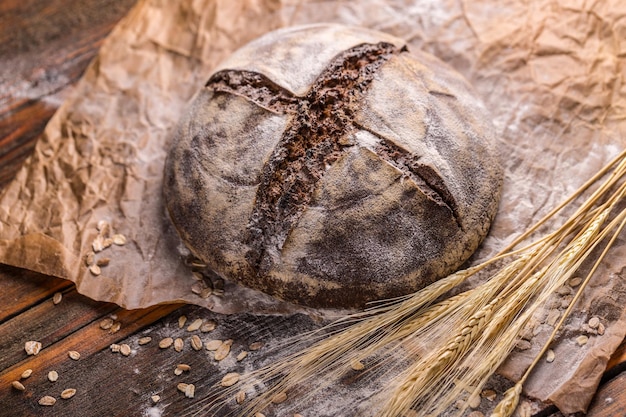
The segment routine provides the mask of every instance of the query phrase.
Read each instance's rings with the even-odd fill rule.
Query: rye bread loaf
[[[325,24],[283,29],[268,34],[239,49],[216,69],[204,88],[198,93],[177,131],[165,165],[164,195],[170,216],[186,246],[216,274],[288,301],[314,307],[361,307],[368,301],[402,295],[419,289],[454,271],[473,253],[486,234],[497,209],[502,173],[496,156],[494,132],[484,107],[463,77],[432,56],[407,48],[401,39],[370,30]]]

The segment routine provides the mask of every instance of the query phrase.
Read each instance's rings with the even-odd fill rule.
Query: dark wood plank
[[[51,0],[44,2],[37,0],[3,0],[0,5],[0,190],[13,177],[33,148],[36,140],[43,130],[48,120],[56,110],[67,93],[67,88],[78,80],[97,51],[103,40],[113,27],[129,10],[136,0],[87,0],[83,1]]]
[[[17,347],[22,349],[19,354],[20,358],[7,368],[0,372],[0,399],[2,395],[2,390],[10,389],[11,382],[18,379],[25,369],[50,369],[63,362],[69,361],[68,352],[72,350],[77,351],[84,357],[88,357],[133,334],[139,330],[150,325],[181,307],[180,305],[171,304],[143,309],[134,310],[114,309],[116,320],[121,323],[120,331],[114,332],[100,328],[100,320],[91,320],[82,327],[50,343],[45,344],[42,341],[43,348],[37,355],[28,356],[21,345]],[[66,332],[66,325],[55,320],[55,325],[49,325],[44,335],[52,340],[55,336]],[[38,340],[37,337],[32,337],[27,340]]]
[[[2,294],[0,298],[3,304],[0,310],[0,325],[10,318],[18,314],[39,303],[46,298],[51,298],[55,292],[61,292],[73,287],[72,283],[66,280],[51,277],[34,272],[11,267],[4,265],[0,265],[0,286],[2,289]]]
[[[626,416],[626,396],[623,388],[626,387],[626,372],[622,372],[617,376],[601,386],[594,398],[586,417],[609,417]]]
[[[28,341],[40,341],[44,348],[48,347],[69,336],[80,329],[118,309],[114,304],[97,302],[78,294],[74,289],[65,293],[62,300],[58,305],[54,305],[50,298],[0,325],[0,349],[3,353],[0,357],[0,369],[5,369],[25,358],[24,344]]]
[[[145,415],[149,407],[157,407],[163,416],[180,416],[186,411],[199,411],[204,406],[203,398],[212,398],[216,392],[214,387],[226,372],[234,371],[241,372],[268,360],[267,352],[277,355],[281,353],[266,346],[257,351],[250,351],[245,359],[238,361],[234,358],[253,342],[270,340],[274,342],[317,327],[311,319],[302,315],[284,316],[257,316],[246,314],[223,316],[198,307],[185,306],[162,320],[141,330],[136,324],[132,334],[116,342],[127,343],[134,353],[127,357],[112,352],[108,347],[114,340],[113,335],[92,326],[63,340],[34,357],[28,358],[0,375],[0,398],[4,398],[4,406],[21,416],[37,415],[72,416],[136,416]],[[214,339],[234,340],[228,357],[219,363],[214,358],[214,353],[203,349],[195,351],[189,342],[192,335],[198,335],[203,342]],[[177,319],[182,315],[188,317],[187,326],[195,319],[212,320],[217,323],[216,330],[206,333],[179,328]],[[41,407],[36,402],[44,395],[52,395],[58,399],[61,391],[69,387],[77,388],[78,392],[69,402],[60,400],[52,407]],[[158,342],[165,337],[181,338],[185,343],[182,351],[159,348]],[[27,390],[21,392],[6,386],[28,368],[33,369],[33,376],[22,381]],[[187,398],[176,389],[179,382],[192,383],[196,388],[195,399]],[[130,331],[130,323],[136,323],[137,319],[147,322],[154,318],[120,317],[125,323],[119,334]],[[80,351],[82,355],[80,361],[70,361],[65,352],[71,348]],[[173,373],[178,363],[190,364],[191,370],[178,376]],[[53,384],[46,380],[47,372],[54,369],[59,373],[59,381]],[[153,337],[148,345],[138,345],[141,336]],[[154,393],[162,397],[156,406],[150,398]]]

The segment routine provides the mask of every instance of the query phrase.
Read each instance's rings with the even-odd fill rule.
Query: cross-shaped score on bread
[[[460,228],[460,223],[455,200],[438,174],[431,168],[418,162],[418,157],[373,131],[366,129],[355,121],[358,106],[380,67],[393,55],[405,52],[407,48],[398,48],[390,43],[380,42],[376,44],[361,44],[347,50],[335,57],[317,78],[306,95],[298,97],[260,73],[242,70],[225,70],[215,73],[205,86],[217,93],[234,94],[243,97],[272,112],[291,116],[288,126],[263,169],[261,181],[256,193],[255,205],[248,225],[249,237],[246,243],[251,247],[246,258],[258,272],[265,272],[271,265],[271,258],[264,256],[270,244],[280,250],[289,232],[311,201],[316,184],[330,165],[341,157],[345,148],[356,145],[354,130],[367,130],[378,139],[376,150],[381,159],[397,168],[408,178],[412,180],[427,198],[451,211]]]

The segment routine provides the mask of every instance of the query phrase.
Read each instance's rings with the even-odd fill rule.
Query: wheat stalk
[[[414,294],[379,304],[364,312],[349,316],[332,325],[329,334],[314,332],[306,338],[307,347],[247,376],[248,383],[278,381],[244,408],[241,415],[251,415],[267,406],[275,394],[309,384],[322,388],[340,379],[350,368],[350,364],[367,357],[383,357],[371,374],[381,378],[399,368],[398,358],[409,358],[413,361],[398,371],[388,388],[382,391],[381,398],[386,398],[379,413],[382,417],[397,417],[416,409],[423,415],[436,415],[450,411],[464,394],[476,394],[512,350],[524,326],[553,293],[569,279],[593,250],[613,232],[613,236],[578,292],[577,297],[624,226],[626,212],[613,213],[626,194],[626,186],[621,182],[626,172],[626,150],[577,190],[577,191],[494,257],[479,265],[451,275]],[[565,207],[602,178],[605,179],[560,227],[533,242],[520,246]],[[507,392],[503,401],[494,411],[493,417],[511,416],[519,400],[526,375]],[[438,300],[470,277],[496,268],[480,286],[443,300]],[[551,336],[551,341],[573,306],[575,298]],[[221,398],[228,398],[233,392],[226,390]],[[467,406],[460,406],[456,413],[460,415]],[[527,373],[537,364],[537,358]]]

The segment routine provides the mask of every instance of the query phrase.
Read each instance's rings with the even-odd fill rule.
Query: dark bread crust
[[[292,93],[286,86],[300,85],[291,73],[281,80],[271,68],[272,80],[236,53],[231,69],[226,64],[210,78],[179,128],[166,164],[164,192],[171,217],[185,244],[217,274],[286,300],[314,307],[361,307],[370,300],[401,295],[422,288],[459,267],[482,241],[496,212],[502,174],[493,149],[493,136],[486,114],[461,77],[431,56],[409,54],[400,40],[373,32],[328,25],[277,31],[244,48],[243,54],[262,55],[269,50],[281,56],[284,48],[309,49],[311,54],[326,41],[346,33],[354,38],[354,44],[336,52],[315,78],[305,73],[299,78],[311,81],[305,94]],[[319,43],[302,41],[303,32]]]

